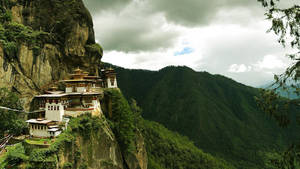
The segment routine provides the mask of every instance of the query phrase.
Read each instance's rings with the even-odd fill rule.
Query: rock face
[[[136,133],[136,137],[135,144],[136,149],[133,153],[133,154],[126,155],[125,158],[126,163],[130,169],[147,169],[148,161],[147,153],[146,151],[145,142],[143,137],[141,133],[139,131]]]
[[[104,118],[103,117],[103,122],[101,126],[98,131],[92,133],[87,140],[87,136],[82,136],[83,133],[79,134],[75,139],[75,142],[73,142],[72,146],[66,146],[64,151],[60,154],[58,162],[58,168],[62,168],[68,163],[73,163],[77,160],[76,165],[72,168],[78,168],[85,165],[90,169],[124,169],[123,160],[121,152],[117,141],[115,137]]]
[[[4,87],[9,88],[18,93],[24,102],[24,108],[29,111],[33,97],[47,89],[52,83],[65,78],[73,69],[78,67],[93,74],[98,74],[98,69],[100,65],[103,52],[101,46],[95,43],[93,24],[91,16],[81,0],[6,0],[0,2],[0,87]],[[80,156],[81,160],[75,168],[80,168],[80,167],[92,169],[147,169],[147,157],[143,137],[139,134],[136,141],[136,151],[130,155],[125,157],[120,151],[119,144],[108,124],[104,122],[101,128],[88,139],[79,135],[74,139],[77,140],[63,150],[65,151],[60,153],[57,160],[57,168],[64,168],[68,163],[72,163]]]
[[[27,111],[33,96],[44,90],[47,85],[54,81],[65,78],[67,74],[71,72],[74,68],[79,67],[91,73],[97,73],[97,68],[100,64],[102,53],[102,49],[98,50],[101,52],[95,52],[86,47],[95,44],[93,25],[91,16],[81,0],[66,0],[62,1],[56,0],[9,0],[5,2],[0,2],[2,6],[2,10],[9,12],[11,16],[11,22],[22,24],[33,29],[35,31],[43,31],[46,35],[38,43],[34,44],[18,40],[16,44],[17,50],[13,60],[8,59],[4,46],[0,41],[0,87],[8,87],[18,92],[24,101],[24,106]]]

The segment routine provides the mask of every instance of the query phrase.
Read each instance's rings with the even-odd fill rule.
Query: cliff
[[[102,53],[101,45],[95,44],[93,25],[91,16],[81,0],[67,0],[63,1],[55,0],[0,0],[0,7],[1,12],[0,17],[0,87],[8,87],[19,93],[24,102],[25,109],[29,109],[31,100],[33,96],[48,87],[51,82],[66,78],[65,77],[75,67],[80,67],[92,73],[97,73],[97,68],[100,64]]]
[[[103,53],[101,46],[95,43],[93,24],[91,16],[81,0],[0,0],[0,87],[8,88],[17,93],[23,102],[26,110],[32,108],[34,103],[32,101],[33,97],[49,87],[52,83],[65,78],[75,68],[79,67],[84,70],[97,75]],[[120,146],[123,140],[119,140],[115,135],[103,114],[96,118],[87,116],[71,120],[70,128],[53,142],[49,147],[42,149],[26,139],[20,146],[22,158],[17,157],[18,161],[10,161],[10,153],[7,154],[8,158],[4,161],[11,163],[6,166],[14,165],[21,162],[19,168],[73,168],[106,169],[121,169],[125,168],[134,169],[147,169],[147,154],[144,145],[144,141],[141,134],[137,133],[136,137],[132,141],[134,149],[129,153],[124,151]]]

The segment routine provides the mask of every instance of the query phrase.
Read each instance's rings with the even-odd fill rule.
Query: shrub
[[[20,163],[25,161],[29,158],[25,155],[25,151],[23,146],[20,143],[16,145],[16,146],[8,148],[8,152],[7,155],[6,160],[8,164],[13,165],[20,164]]]
[[[103,50],[101,46],[97,43],[95,44],[90,44],[85,46],[85,48],[89,53],[102,56],[103,54]]]

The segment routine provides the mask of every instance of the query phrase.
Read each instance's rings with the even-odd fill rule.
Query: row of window
[[[35,130],[33,129],[40,130],[47,130],[47,126],[39,125],[31,125],[31,129],[32,129]]]
[[[60,108],[60,106],[48,106],[48,110],[59,110]]]

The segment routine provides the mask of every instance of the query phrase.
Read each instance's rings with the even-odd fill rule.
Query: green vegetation
[[[276,151],[280,151],[299,136],[299,127],[295,127],[295,122],[288,128],[282,129],[277,126],[276,122],[269,120],[267,116],[259,109],[253,97],[258,96],[259,90],[236,82],[220,75],[212,75],[206,72],[196,72],[189,68],[185,67],[167,67],[157,72],[144,70],[128,70],[121,68],[115,68],[118,75],[118,84],[126,98],[135,98],[143,110],[142,116],[146,119],[158,122],[170,129],[190,138],[195,144],[199,148],[211,154],[222,158],[232,163],[237,167],[248,168],[262,168],[266,165],[260,152]],[[300,110],[294,109],[295,112]]]
[[[223,160],[214,157],[210,155],[203,152],[194,145],[189,139],[178,134],[170,131],[161,125],[155,122],[144,121],[144,126],[143,135],[146,142],[146,146],[148,154],[148,169],[202,169],[224,169],[235,168],[228,164]]]
[[[25,26],[22,24],[17,23],[13,22],[8,22],[3,24],[0,24],[0,44],[2,44],[4,48],[5,56],[10,60],[11,60],[17,57],[18,48],[18,44],[22,43],[23,42],[27,42],[33,48],[35,52],[35,56],[39,54],[40,50],[39,51],[40,47],[38,46],[41,42],[48,34],[42,31],[33,31],[32,27]]]
[[[101,56],[103,55],[103,48],[97,43],[95,44],[86,45],[85,48],[88,52],[89,53],[92,55],[96,55]]]
[[[19,143],[12,147],[7,147],[7,152],[3,158],[2,157],[2,162],[0,159],[0,168],[5,168],[7,166],[13,166],[18,165],[28,160],[28,158],[25,154],[25,152],[24,148],[21,143]]]
[[[300,6],[295,3],[283,8],[280,0],[258,0],[266,10],[265,16],[271,21],[272,25],[268,32],[271,32],[278,36],[278,41],[282,46],[291,48],[293,52],[286,55],[294,62],[286,68],[285,72],[280,75],[275,75],[274,78],[275,82],[272,91],[263,90],[257,99],[260,107],[270,116],[275,119],[278,124],[282,127],[286,127],[294,124],[290,122],[297,121],[299,128],[300,124],[299,112],[300,102],[300,83],[299,85],[300,77],[300,21]],[[300,157],[299,159],[300,150],[299,137],[296,146],[292,145],[283,153],[279,159],[273,160],[272,164],[276,166],[277,168],[288,169],[300,168]],[[283,99],[274,92],[285,92],[292,91],[294,95],[298,98],[293,100]]]
[[[25,139],[24,141],[29,144],[38,145],[46,145],[44,144],[49,145],[55,140],[47,139],[40,139],[36,138],[38,139]]]
[[[9,6],[12,4],[4,3],[2,7],[1,5],[0,11],[2,11],[0,15],[0,44],[3,46],[5,55],[7,59],[11,60],[15,58],[17,59],[18,45],[24,42],[26,42],[32,48],[34,49],[34,54],[35,56],[39,55],[40,51],[40,45],[43,40],[44,42],[44,39],[48,39],[48,33],[41,31],[35,31],[29,26],[25,26],[25,25],[14,22],[13,23],[11,17],[12,19],[11,13],[9,9],[5,8],[5,6]]]
[[[25,132],[27,128],[26,126],[27,126],[24,120],[23,115],[19,112],[0,109],[0,138],[1,138],[5,135],[3,134],[8,134],[19,135]],[[17,95],[14,93],[5,88],[0,88],[0,106],[11,108],[19,110],[22,110],[22,104]]]
[[[46,169],[52,169],[57,167],[58,161],[58,157],[65,152],[68,148],[76,146],[75,141],[76,136],[83,136],[84,139],[90,139],[91,135],[98,132],[100,128],[103,124],[103,120],[97,117],[92,117],[88,114],[76,118],[72,118],[67,131],[65,131],[58,137],[53,142],[49,139],[26,139],[24,143],[31,144],[29,145],[24,144],[24,148],[21,143],[9,148],[7,153],[5,153],[5,156],[0,158],[0,160],[5,162],[0,166],[4,168],[13,165],[19,165],[21,164],[25,166],[29,169],[37,169],[41,168]],[[85,168],[87,166],[81,156],[81,152],[75,149],[68,157],[70,161],[66,161],[61,167],[66,168]],[[45,140],[50,144],[49,148],[40,148],[29,146],[32,145],[44,145]]]
[[[116,136],[121,148],[122,152],[126,154],[127,153],[131,153],[135,148],[134,144],[136,127],[134,123],[135,121],[135,117],[136,117],[131,109],[131,108],[127,101],[119,90],[113,89],[108,89],[106,90],[105,91],[105,96],[109,99],[111,100],[112,106],[112,115],[113,115],[111,119],[108,119],[111,121],[110,124],[113,131]]]

